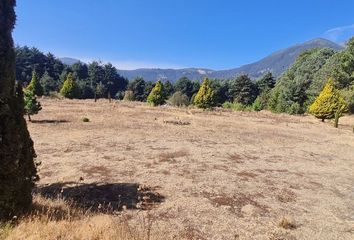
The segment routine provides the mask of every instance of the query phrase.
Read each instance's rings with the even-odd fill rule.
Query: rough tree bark
[[[32,199],[31,191],[34,186],[34,182],[37,178],[36,167],[34,160],[35,154],[32,141],[30,137],[24,117],[24,110],[23,93],[21,87],[16,87],[15,80],[15,56],[13,44],[12,33],[16,18],[14,10],[16,0],[0,0],[0,219],[8,219],[19,214],[25,210],[31,205]]]

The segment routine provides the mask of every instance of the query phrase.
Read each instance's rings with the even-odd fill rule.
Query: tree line
[[[330,78],[333,82],[333,87],[344,100],[346,106],[345,110],[354,113],[354,38],[349,41],[345,50],[338,52],[332,49],[311,49],[304,52],[297,58],[294,64],[276,79],[271,72],[266,72],[261,78],[253,80],[247,75],[241,75],[231,79],[206,79],[202,82],[182,77],[174,83],[167,81],[150,82],[138,77],[130,81],[119,75],[116,68],[110,63],[105,64],[95,61],[88,64],[78,62],[70,66],[62,63],[50,53],[46,55],[35,48],[21,47],[16,47],[16,79],[24,85],[33,85],[34,95],[40,96],[60,92],[63,97],[84,99],[93,98],[110,98],[147,102],[156,105],[167,103],[178,106],[193,104],[202,108],[210,108],[218,106],[240,110],[253,110],[258,111],[266,109],[276,112],[285,112],[291,114],[300,114],[310,112],[310,108]]]

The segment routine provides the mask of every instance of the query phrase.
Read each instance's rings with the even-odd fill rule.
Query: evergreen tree
[[[36,166],[34,162],[35,154],[32,141],[29,134],[24,117],[24,107],[22,87],[15,88],[15,54],[13,46],[12,33],[16,18],[14,10],[15,4],[15,0],[2,0],[0,3],[0,61],[0,154],[0,220],[10,219],[28,209],[32,201],[32,190],[37,177],[36,170]]]
[[[183,94],[187,95],[189,99],[191,98],[194,93],[195,86],[194,88],[192,81],[186,77],[183,77],[179,79],[175,82],[174,88],[176,92],[178,91],[182,93]],[[199,88],[197,88],[196,90],[197,92]]]
[[[271,72],[268,72],[262,76],[256,83],[258,90],[260,94],[264,92],[264,91],[268,91],[274,88],[276,81],[276,80],[273,76]]]
[[[34,69],[32,73],[32,78],[30,83],[27,87],[26,89],[30,91],[33,91],[34,94],[38,96],[42,96],[43,94],[43,88],[39,81],[37,72]]]
[[[144,101],[145,97],[145,84],[146,84],[143,78],[137,78],[135,79],[129,83],[128,88],[128,90],[132,91],[134,96],[134,100],[139,101]]]
[[[260,111],[267,108],[268,103],[270,95],[270,91],[265,90],[259,95],[257,97],[253,103],[252,106],[253,110],[258,111]]]
[[[75,82],[73,78],[73,74],[71,73],[69,73],[64,83],[62,88],[61,88],[60,92],[63,97],[72,99],[75,98],[79,98],[80,91],[76,82]]]
[[[154,87],[151,91],[148,97],[147,98],[147,102],[152,105],[155,106],[164,104],[166,99],[166,96],[165,92],[164,87],[160,80],[158,80]]]
[[[40,83],[43,88],[43,94],[48,96],[50,92],[53,92],[58,90],[58,82],[53,79],[53,77],[51,77],[47,71],[46,71],[40,80]]]
[[[97,84],[101,82],[105,82],[105,73],[104,68],[101,63],[101,62],[94,61],[88,65],[88,72],[90,84],[91,89],[95,89]]]
[[[166,81],[164,84],[164,86],[165,92],[167,97],[172,96],[174,92],[174,87],[170,81]]]
[[[214,91],[215,103],[217,106],[221,106],[223,103],[229,100],[228,95],[229,90],[229,86],[227,81],[213,80],[211,80],[211,86]]]
[[[316,117],[322,120],[323,121],[326,119],[331,119],[335,116],[336,112],[342,113],[346,111],[347,110],[347,106],[345,101],[340,95],[337,89],[335,89],[334,83],[333,79],[329,79],[322,91],[316,99],[314,103],[309,107],[309,112]]]
[[[25,90],[24,93],[24,105],[25,113],[28,117],[28,120],[31,121],[31,117],[30,116],[38,113],[42,108],[40,102],[38,102],[36,97],[33,91],[29,90]]]
[[[95,90],[95,94],[96,98],[99,98],[104,97],[105,93],[106,93],[106,89],[105,85],[101,82],[99,82],[96,86]]]
[[[248,105],[252,104],[256,97],[256,89],[254,84],[251,80],[247,75],[242,75],[238,77],[231,83],[230,90],[233,97],[234,102],[240,103],[244,105]]]
[[[211,86],[211,84],[208,78],[206,78],[203,82],[198,92],[195,97],[193,102],[197,107],[204,108],[204,109],[213,107],[215,104],[214,92]]]
[[[142,101],[146,102],[148,97],[155,85],[156,84],[150,81],[146,81],[148,82],[145,82],[144,92],[144,96]]]

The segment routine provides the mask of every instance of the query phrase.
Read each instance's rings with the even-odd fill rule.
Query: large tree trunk
[[[0,219],[7,219],[19,214],[28,208],[32,201],[31,193],[36,177],[36,167],[34,161],[35,153],[33,147],[33,143],[29,135],[24,117],[24,108],[22,87],[15,87],[15,55],[13,46],[12,33],[16,18],[14,10],[15,4],[15,0],[0,0]]]

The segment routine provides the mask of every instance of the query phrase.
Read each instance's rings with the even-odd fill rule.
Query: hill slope
[[[211,78],[232,78],[241,74],[249,74],[252,78],[256,78],[270,70],[274,75],[278,76],[286,70],[295,60],[301,53],[308,49],[317,48],[329,48],[337,50],[343,49],[343,47],[326,39],[318,38],[313,40],[300,44],[278,51],[254,63],[248,64],[237,68],[226,70],[215,71],[208,69],[189,68],[185,69],[147,69],[125,70],[119,70],[120,74],[128,79],[132,79],[136,77],[142,77],[146,80],[155,81],[158,79],[175,81],[181,77],[185,76],[191,79],[202,79],[207,76]]]

